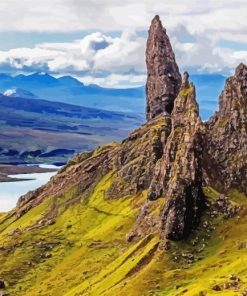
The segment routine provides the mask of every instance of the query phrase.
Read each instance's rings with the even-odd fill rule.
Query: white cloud
[[[24,72],[49,71],[58,75],[69,74],[77,77],[84,82],[95,83],[106,86],[139,85],[145,83],[145,51],[146,39],[135,34],[136,31],[141,30],[147,31],[151,20],[155,14],[159,14],[170,36],[180,68],[200,72],[223,72],[227,74],[235,68],[239,62],[247,62],[247,51],[231,48],[219,47],[218,41],[226,40],[246,43],[247,26],[246,21],[247,9],[246,0],[238,0],[234,1],[226,0],[190,0],[189,4],[178,0],[155,1],[147,0],[110,0],[106,1],[98,0],[89,1],[81,0],[49,0],[37,1],[35,6],[35,0],[1,0],[0,5],[0,31],[43,32],[68,32],[84,30],[96,32],[88,35],[81,39],[62,43],[46,43],[38,44],[33,48],[20,48],[0,52],[0,72]],[[122,32],[121,37],[107,33],[117,30]]]
[[[95,84],[103,86],[112,88],[113,87],[125,88],[137,86],[143,86],[146,80],[146,75],[144,74],[133,75],[123,74],[109,74],[104,77],[84,76],[81,77],[79,76],[76,77],[77,79],[86,84]]]
[[[113,86],[123,82],[127,84],[126,80],[128,79],[130,84],[143,84],[145,75],[144,52],[146,39],[138,37],[134,32],[126,31],[119,37],[113,37],[97,32],[86,36],[80,40],[76,40],[70,43],[45,43],[36,45],[34,48],[22,48],[12,49],[8,51],[0,51],[0,71],[5,72],[8,70],[15,73],[26,72],[47,71],[52,73],[61,75],[70,74],[79,77],[83,80],[83,76],[85,77],[84,81],[90,81],[90,83],[100,81],[106,86]]]
[[[207,28],[216,28],[220,27],[233,29],[237,27],[238,29],[245,28],[246,4],[245,0],[235,0],[234,2],[229,0],[209,0],[206,2],[203,0],[190,0],[189,4],[178,0],[168,0],[164,1],[158,0],[154,2],[151,0],[110,0],[106,1],[98,0],[91,1],[81,0],[44,0],[40,1],[36,0],[2,0],[0,3],[0,30],[37,31],[55,31],[86,30],[90,29],[97,30],[107,30],[118,29],[122,30],[131,27],[135,29],[145,29],[149,23],[154,14],[159,14],[166,19],[166,25],[171,25],[185,22],[191,24],[194,30],[201,30]]]
[[[197,33],[211,32],[213,38],[237,38],[241,41],[246,41],[246,19],[247,11],[246,0],[207,0],[192,0],[188,3],[184,1],[178,0],[155,1],[151,0],[110,0],[106,1],[98,0],[52,0],[44,0],[40,1],[36,0],[1,0],[0,5],[0,31],[36,31],[59,32],[85,30],[98,30],[102,31],[123,30],[131,28],[135,30],[146,30],[154,14],[159,14],[165,22],[165,25],[170,29],[179,25],[177,24],[183,24],[188,28],[190,32]]]
[[[146,79],[145,54],[146,39],[137,35],[133,31],[125,30],[120,37],[113,37],[109,35],[98,32],[87,35],[80,40],[75,40],[71,42],[57,43],[46,43],[38,44],[33,48],[22,48],[12,49],[8,51],[0,51],[0,72],[21,73],[19,72],[32,73],[38,71],[50,72],[55,75],[72,75],[86,83],[94,83],[110,87],[121,87],[143,85]],[[175,30],[171,31],[171,40],[176,54],[176,58],[181,70],[190,70],[194,72],[230,72],[235,68],[237,64],[247,59],[247,51],[238,51],[216,46],[216,41],[196,33],[193,35],[183,26]],[[187,36],[184,40],[182,36]]]
[[[133,34],[129,34],[129,32],[124,32],[120,38],[115,38],[113,42],[108,46],[101,50],[96,52],[94,62],[95,60],[94,68],[97,72],[97,70],[103,71],[107,70],[118,73],[124,72],[128,72],[132,70],[136,72],[145,72],[144,62],[145,44],[146,42],[144,38],[140,38]]]

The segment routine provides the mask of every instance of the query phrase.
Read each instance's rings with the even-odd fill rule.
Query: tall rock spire
[[[149,31],[147,43],[146,54],[147,76],[146,91],[147,103],[146,112],[147,120],[149,120],[164,112],[171,113],[173,108],[174,101],[178,94],[181,84],[181,76],[175,60],[175,56],[171,46],[170,40],[166,33],[166,29],[162,25],[159,16],[156,15],[152,21]]]

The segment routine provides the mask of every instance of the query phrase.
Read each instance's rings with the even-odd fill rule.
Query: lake
[[[50,172],[48,173],[37,173],[27,174],[9,175],[10,177],[22,179],[32,179],[27,181],[7,182],[0,183],[0,212],[5,212],[10,210],[14,208],[19,197],[25,194],[29,191],[33,190],[47,183],[50,179],[50,178],[56,174],[56,172]],[[51,168],[59,168],[54,166],[40,165],[40,167]]]

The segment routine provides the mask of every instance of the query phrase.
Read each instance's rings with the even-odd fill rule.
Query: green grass
[[[189,86],[190,87],[183,88],[179,91],[179,95],[182,97],[186,97],[190,94],[192,93],[193,89],[193,87]]]
[[[207,186],[208,187],[204,187],[203,190],[204,194],[206,195],[208,200],[210,201],[214,201],[218,199],[220,197],[220,193],[216,191],[216,190],[211,187]]]
[[[133,243],[127,243],[125,237],[134,225],[139,208],[146,200],[146,190],[134,196],[126,196],[121,198],[109,200],[105,198],[105,193],[114,179],[116,173],[112,171],[103,178],[94,189],[89,197],[78,194],[78,189],[76,185],[63,195],[48,199],[17,220],[14,216],[6,220],[6,214],[0,214],[0,278],[4,279],[7,285],[7,290],[11,295],[22,296],[58,296],[90,295],[95,296],[123,296],[127,295],[136,296],[156,295],[175,296],[183,295],[188,296],[198,296],[200,292],[204,292],[208,295],[221,295],[232,296],[239,295],[247,285],[247,201],[245,196],[233,190],[228,193],[232,204],[237,204],[243,207],[242,211],[233,218],[226,220],[221,217],[212,220],[206,212],[202,220],[211,219],[212,225],[212,230],[209,237],[202,226],[184,242],[172,243],[171,250],[165,251],[157,246],[160,239],[157,234],[150,234],[141,240]],[[229,281],[228,276],[233,273],[242,279],[237,291],[223,289],[223,284]],[[193,263],[188,263],[185,259],[173,260],[174,253],[193,253],[196,259]],[[205,186],[204,191],[209,200],[215,201],[220,194],[212,188]],[[48,226],[38,227],[38,222],[45,217],[53,217],[55,224]],[[153,206],[152,215],[158,215],[163,202],[160,198]],[[216,284],[221,285],[222,291],[214,292],[211,287]],[[21,233],[7,234],[17,228],[21,229]],[[198,237],[198,244],[191,243]],[[200,250],[204,243],[206,248]]]
[[[15,295],[46,295],[57,295],[59,289],[65,293],[71,288],[82,283],[85,276],[94,276],[107,264],[126,250],[128,246],[125,240],[125,236],[134,223],[138,207],[133,196],[125,197],[121,199],[108,201],[104,200],[105,190],[110,186],[114,173],[114,171],[104,177],[94,190],[87,203],[83,202],[84,197],[79,195],[75,201],[76,188],[72,188],[69,192],[55,199],[48,199],[15,222],[15,218],[8,220],[1,225],[3,230],[0,234],[0,244],[13,249],[13,253],[7,254],[5,250],[0,250],[0,276],[6,280],[9,292]],[[47,215],[56,207],[55,225],[27,230]],[[40,242],[54,246],[51,250],[45,252],[39,244]],[[18,227],[23,233],[11,236],[7,234]],[[139,194],[140,202],[144,200],[145,194]],[[43,258],[47,252],[51,255],[51,258]],[[19,248],[14,246],[21,242]],[[64,280],[61,282],[61,275]]]

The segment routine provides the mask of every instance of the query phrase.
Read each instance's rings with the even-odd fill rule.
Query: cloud
[[[56,75],[65,75],[69,74],[77,77],[85,82],[93,83],[101,81],[106,86],[112,86],[119,83],[126,83],[127,78],[130,84],[143,84],[145,75],[144,53],[146,40],[137,36],[134,32],[126,30],[120,37],[114,37],[98,32],[87,35],[83,39],[65,43],[44,43],[36,45],[34,48],[22,48],[12,49],[8,51],[0,51],[0,72],[21,73],[31,73],[39,71],[49,72]]]
[[[91,1],[79,0],[45,0],[39,1],[35,4],[33,0],[2,0],[0,3],[0,31],[9,31],[60,32],[86,30],[101,31],[123,30],[131,28],[135,30],[146,30],[153,16],[158,13],[161,16],[169,30],[180,25],[184,25],[193,33],[200,33],[211,32],[213,38],[231,38],[229,39],[245,42],[246,38],[246,22],[247,8],[245,0],[208,0],[205,4],[205,0],[190,0],[189,4],[180,0],[152,1],[154,0],[110,0],[106,1],[98,0]]]
[[[55,75],[73,75],[85,83],[94,83],[109,87],[122,87],[144,85],[146,78],[145,54],[146,38],[140,36],[131,30],[126,30],[118,37],[114,37],[108,34],[99,32],[92,33],[79,40],[75,40],[71,42],[55,43],[44,43],[38,44],[33,48],[18,48],[5,51],[0,51],[0,72],[20,73],[49,72]],[[227,74],[233,71],[237,64],[247,59],[247,51],[241,50],[234,50],[229,48],[216,46],[216,41],[197,33],[191,34],[186,27],[180,26],[170,32],[171,41],[176,54],[176,58],[181,70],[188,70],[193,73],[197,72],[201,73],[216,72]]]
[[[247,28],[246,23],[247,8],[245,0],[232,1],[228,0],[207,0],[191,0],[190,4],[176,0],[157,1],[145,0],[110,0],[106,1],[96,0],[92,1],[76,0],[46,0],[40,1],[36,6],[32,0],[2,0],[0,4],[0,31],[35,32],[78,32],[83,31],[83,38],[67,42],[49,42],[37,44],[32,48],[18,48],[0,52],[0,72],[23,73],[32,73],[38,71],[50,72],[55,75],[72,75],[85,82],[92,83],[97,83],[104,86],[116,86],[139,85],[144,84],[146,79],[145,54],[146,40],[139,31],[147,31],[151,20],[155,14],[159,14],[167,30],[176,54],[176,58],[181,70],[189,70],[194,73],[215,72],[223,73],[227,75],[241,62],[247,62],[247,50],[245,50]],[[229,46],[219,46],[222,40],[228,42]],[[234,47],[234,42],[238,42],[238,48]],[[113,33],[118,30],[118,34]]]
[[[146,74],[139,74],[135,75],[131,74],[109,74],[104,77],[86,76],[77,76],[77,78],[81,81],[86,84],[95,84],[103,86],[112,88],[113,87],[127,88],[130,87],[142,86],[145,84],[146,78]]]

